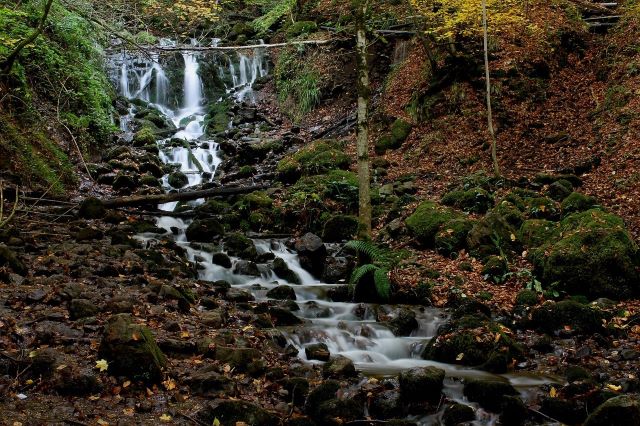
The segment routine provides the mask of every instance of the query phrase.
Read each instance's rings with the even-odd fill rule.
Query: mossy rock
[[[548,187],[545,191],[545,195],[554,200],[560,202],[572,193],[573,189],[573,185],[568,181],[563,179],[552,183]]]
[[[115,375],[123,375],[135,379],[150,381],[159,381],[162,377],[162,370],[166,365],[167,361],[165,356],[158,347],[149,329],[143,326],[133,323],[132,317],[128,314],[118,314],[110,318],[105,329],[104,334],[99,350],[99,356],[109,361],[109,373]]]
[[[242,200],[250,209],[271,208],[273,204],[273,199],[267,195],[265,191],[255,191],[251,193],[244,196]]]
[[[503,200],[494,207],[493,210],[496,213],[500,215],[511,225],[515,228],[519,228],[525,219],[524,215],[522,211],[517,205],[512,202],[505,200]],[[524,202],[522,205],[524,206]]]
[[[99,219],[104,217],[106,213],[106,209],[103,204],[100,200],[94,197],[89,197],[84,199],[80,205],[79,211],[78,213],[79,217],[87,219]]]
[[[417,367],[401,372],[398,377],[400,387],[400,391],[403,401],[437,401],[440,399],[443,386],[443,382],[445,377],[445,371],[436,367]]]
[[[430,201],[425,201],[419,205],[412,215],[407,218],[405,223],[409,232],[421,245],[430,246],[434,244],[436,235],[443,225],[460,216],[458,213],[449,208],[441,206],[434,202]]]
[[[350,239],[358,232],[359,222],[355,216],[345,215],[334,215],[327,220],[324,225],[322,236],[323,241],[328,242],[339,242]]]
[[[531,323],[537,329],[550,333],[562,328],[568,327],[580,333],[594,333],[602,330],[602,323],[603,315],[599,309],[573,301],[568,300],[559,302],[548,302],[536,309],[532,312]]]
[[[215,219],[210,218],[208,219],[196,219],[186,228],[186,236],[189,242],[212,242],[217,237],[224,236],[224,228],[222,224]]]
[[[535,248],[545,244],[550,240],[557,236],[559,227],[557,223],[543,219],[530,219],[523,222],[518,233],[520,240],[526,248]]]
[[[294,183],[298,181],[302,176],[302,171],[299,163],[295,159],[287,157],[278,162],[276,169],[277,174],[280,181],[284,183]]]
[[[177,188],[177,189],[185,187],[189,182],[189,180],[186,174],[180,171],[176,171],[178,172],[171,173],[168,178],[168,182],[173,188]]]
[[[334,140],[318,140],[300,149],[295,153],[282,159],[278,164],[276,169],[279,177],[284,183],[292,183],[300,177],[322,174],[332,170],[340,169],[344,170],[348,168],[351,163],[350,157],[345,153],[341,143]]]
[[[215,215],[220,215],[226,213],[231,207],[228,203],[212,199],[205,201],[205,203],[200,205],[195,208],[196,215],[197,217]]]
[[[517,306],[533,306],[537,304],[539,299],[538,293],[532,290],[524,289],[517,294],[515,302]]]
[[[583,426],[599,426],[622,425],[640,425],[640,399],[635,395],[622,395],[610,399],[596,408],[593,412],[587,419]]]
[[[389,149],[395,149],[400,148],[410,134],[413,126],[409,123],[401,119],[397,119],[393,123],[389,132],[379,138],[375,145],[376,152],[381,153]]]
[[[524,199],[526,207],[526,213],[529,218],[543,219],[554,220],[559,218],[560,210],[559,204],[549,198],[537,196],[539,197],[527,198]]]
[[[445,426],[456,426],[460,424],[465,424],[468,422],[473,422],[476,418],[475,411],[471,406],[455,402],[445,408],[442,418],[442,420]]]
[[[134,134],[132,142],[133,146],[140,147],[148,145],[155,144],[156,140],[156,137],[153,131],[149,127],[145,127],[140,130]]]
[[[481,272],[484,278],[499,283],[503,280],[503,276],[509,271],[508,264],[505,258],[501,256],[493,255],[488,257],[485,261]]]
[[[571,215],[562,220],[560,227],[562,233],[557,240],[545,244],[532,252],[531,257],[536,273],[544,284],[554,283],[557,290],[573,294],[581,294],[590,298],[607,297],[618,299],[632,296],[638,292],[638,248],[625,228],[623,221],[619,217],[596,209]]]
[[[464,218],[460,218],[451,220],[443,224],[435,236],[434,242],[434,246],[437,252],[444,255],[450,255],[459,251],[467,247],[467,237],[469,232],[473,227],[475,222],[472,220]]]
[[[297,21],[286,28],[287,39],[291,39],[303,35],[307,35],[314,32],[318,29],[316,22],[312,21]]]
[[[476,222],[474,226],[469,233],[467,239],[469,249],[472,254],[482,259],[492,255],[500,255],[502,251],[510,250],[517,251],[520,243],[517,240],[516,231],[507,221],[504,217],[496,212],[490,212],[483,218]]]
[[[493,197],[485,190],[481,188],[473,188],[466,190],[458,190],[450,192],[444,195],[441,201],[443,205],[451,206],[467,212],[480,213],[485,213],[494,205]]]
[[[26,266],[11,249],[4,244],[0,244],[0,267],[8,266],[16,273],[22,275],[26,275],[28,271]]]
[[[463,393],[470,401],[477,402],[483,407],[491,411],[500,412],[502,407],[503,401],[505,396],[519,396],[518,392],[512,385],[505,381],[477,379],[466,380],[464,386]]]
[[[568,182],[574,187],[578,187],[582,185],[582,180],[578,176],[570,174],[550,175],[551,174],[540,173],[534,177],[534,182],[540,185],[549,185],[555,182],[564,180]]]
[[[224,246],[229,255],[239,257],[243,259],[254,260],[257,256],[257,250],[252,240],[239,233],[230,233],[224,239]]]
[[[199,421],[209,425],[215,423],[216,418],[220,425],[229,425],[244,424],[253,425],[276,426],[281,424],[281,420],[274,414],[252,403],[240,400],[217,399],[210,402],[202,409],[198,412],[196,416]]]
[[[561,206],[562,214],[565,216],[578,212],[580,212],[592,209],[593,207],[597,205],[597,200],[593,197],[576,192],[573,192],[569,195],[562,201]]]
[[[517,207],[520,210],[524,212],[526,209],[526,204],[524,200],[528,198],[534,198],[540,195],[536,192],[531,190],[520,188],[515,188],[504,196],[503,200],[511,203]]]

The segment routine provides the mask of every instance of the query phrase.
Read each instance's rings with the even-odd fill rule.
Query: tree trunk
[[[367,55],[366,19],[367,0],[355,0],[353,4],[355,8],[356,27],[357,83],[357,151],[359,194],[359,215],[360,227],[358,235],[361,239],[368,239],[371,235],[371,210],[369,157],[368,134],[368,114],[370,91]]]
[[[486,0],[482,0],[483,25],[484,47],[484,61],[486,85],[486,96],[487,110],[488,128],[491,139],[491,155],[495,176],[500,176],[500,170],[497,158],[497,143],[493,125],[491,101],[491,90],[489,66],[488,53],[488,40],[487,17],[487,11]]]
[[[23,48],[35,41],[39,34],[41,34],[44,29],[45,24],[53,2],[53,0],[47,0],[44,9],[43,14],[39,23],[35,30],[26,38],[19,43],[15,48],[7,57],[7,58],[0,63],[0,73],[7,75],[10,74],[14,64]]]

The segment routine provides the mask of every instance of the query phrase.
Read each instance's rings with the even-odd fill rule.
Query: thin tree
[[[487,18],[487,11],[486,0],[482,0],[482,8],[484,56],[484,61],[486,85],[486,98],[487,110],[488,128],[491,139],[491,156],[495,175],[500,177],[500,170],[497,158],[497,143],[492,118],[491,95],[491,89],[488,54],[488,41]]]
[[[367,51],[366,17],[368,0],[354,0],[353,5],[355,14],[356,32],[357,85],[357,152],[359,195],[359,217],[360,225],[358,235],[360,239],[368,239],[371,235],[371,212],[369,156],[368,135],[368,115],[370,92]]]
[[[0,64],[0,73],[5,74],[10,74],[14,64],[23,48],[34,42],[39,35],[43,32],[53,1],[54,0],[47,0],[43,13],[38,25],[30,35],[18,43],[14,49]]]

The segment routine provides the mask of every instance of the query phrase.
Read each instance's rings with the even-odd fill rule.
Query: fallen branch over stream
[[[161,204],[178,201],[186,201],[217,196],[226,196],[254,192],[252,191],[267,189],[268,185],[256,185],[244,187],[223,187],[192,191],[150,195],[137,195],[104,200],[100,200],[105,208],[113,208],[144,205],[151,204]]]
[[[234,51],[261,48],[274,48],[298,45],[322,45],[331,43],[337,40],[334,39],[328,39],[324,40],[311,40],[295,41],[270,44],[259,44],[240,46],[196,46],[190,45],[168,46],[141,46],[146,51],[166,51],[171,52],[176,51],[180,52],[185,51]]]

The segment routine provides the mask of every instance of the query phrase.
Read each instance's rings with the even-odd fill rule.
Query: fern
[[[388,271],[385,269],[372,264],[365,264],[356,268],[352,273],[350,280],[350,289],[353,291],[356,285],[366,276],[371,274],[373,278],[374,286],[379,297],[385,301],[390,299],[391,293],[391,283],[388,277]]]
[[[354,250],[359,256],[363,256],[373,261],[379,261],[383,260],[383,254],[382,250],[370,242],[361,240],[353,240],[346,243],[345,247]]]

